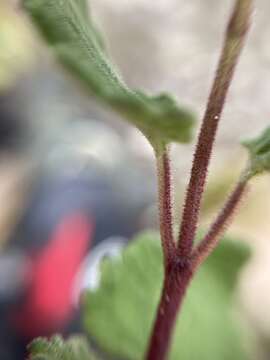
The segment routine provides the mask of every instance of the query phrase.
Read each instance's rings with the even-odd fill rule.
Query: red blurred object
[[[89,240],[93,231],[93,225],[84,214],[76,213],[65,217],[55,229],[44,251],[33,256],[32,263],[32,274],[31,285],[26,300],[16,316],[16,324],[24,337],[33,337],[37,334],[42,335],[46,335],[65,327],[72,318],[73,309],[70,295],[73,286],[74,278],[89,246]]]

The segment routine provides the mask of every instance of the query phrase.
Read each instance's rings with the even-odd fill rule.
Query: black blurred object
[[[26,140],[26,134],[28,134],[28,126],[27,122],[22,119],[22,116],[18,116],[18,110],[15,103],[11,103],[11,99],[15,96],[14,90],[9,93],[0,93],[0,152],[17,152],[23,147]]]
[[[61,154],[65,153],[64,161],[52,158],[47,163],[46,155],[31,179],[32,189],[26,207],[13,232],[7,247],[0,257],[0,270],[5,276],[5,283],[0,288],[0,359],[8,360],[23,359],[25,355],[25,346],[32,338],[43,335],[48,336],[56,332],[66,334],[71,331],[80,330],[80,313],[73,303],[74,281],[86,257],[96,245],[113,236],[128,239],[140,229],[140,217],[144,210],[153,200],[152,188],[144,174],[129,154],[128,149],[122,149],[121,138],[117,147],[125,154],[120,161],[116,148],[110,149],[110,136],[117,138],[111,128],[89,121],[85,125],[89,132],[89,150],[86,156],[79,146],[73,147],[68,144],[67,151],[61,142],[57,141],[55,146],[61,149]],[[0,110],[1,126],[0,131],[1,143],[0,150],[11,151],[20,149],[21,136],[25,131],[21,122],[3,97],[0,101]],[[108,148],[108,158],[117,160],[111,161],[109,166],[91,152],[91,144],[96,142],[97,138],[104,139],[103,148]],[[76,120],[67,125],[71,128],[71,137],[76,135]],[[65,142],[67,137],[64,129],[61,135]]]

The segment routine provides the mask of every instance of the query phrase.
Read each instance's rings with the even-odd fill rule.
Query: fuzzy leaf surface
[[[136,126],[149,140],[156,149],[169,142],[187,142],[191,140],[192,130],[194,122],[193,115],[187,110],[178,105],[174,98],[167,94],[161,94],[157,96],[151,96],[140,91],[129,89],[115,68],[104,50],[102,37],[98,31],[90,14],[88,14],[86,0],[23,0],[24,7],[53,50],[58,60],[83,83],[88,90],[100,100],[117,112],[125,119]]]

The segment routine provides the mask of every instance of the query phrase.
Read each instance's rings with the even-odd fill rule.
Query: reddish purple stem
[[[176,257],[175,257],[165,271],[164,283],[162,293],[153,329],[152,335],[150,339],[149,347],[146,356],[146,360],[162,360],[166,358],[166,355],[169,349],[173,331],[178,312],[181,306],[188,286],[192,277],[192,271],[190,267],[180,263]]]
[[[170,163],[169,154],[169,148],[164,148],[166,149],[160,153],[162,154],[157,154],[158,181],[159,191],[159,207],[160,229],[161,239],[163,250],[164,257],[164,261],[165,265],[172,257],[175,251],[175,246],[173,238],[172,215],[172,191],[171,187],[172,187]]]
[[[190,180],[187,191],[182,220],[178,241],[179,254],[183,257],[188,257],[191,252],[198,222],[202,197],[204,190],[207,175],[207,171],[218,126],[230,84],[249,28],[251,10],[252,8],[252,0],[237,0],[232,15],[227,28],[225,40],[212,88],[203,120],[194,157]]]
[[[215,220],[210,227],[208,232],[203,239],[193,251],[192,260],[194,270],[206,259],[215,248],[218,244],[219,239],[220,239],[233,217],[247,189],[247,180],[241,180],[237,185],[234,190],[229,197],[227,201]]]
[[[157,153],[157,158],[159,181],[159,194],[160,228],[164,259],[165,273],[162,293],[145,360],[164,360],[168,353],[175,322],[189,284],[193,276],[196,264],[192,258],[193,241],[195,237],[202,197],[207,175],[207,171],[219,121],[225,101],[229,86],[245,40],[249,25],[253,0],[236,0],[235,6],[227,28],[226,36],[222,52],[200,132],[196,149],[184,207],[177,248],[173,240],[170,166],[167,148]],[[227,222],[245,188],[240,184],[233,195],[229,198],[228,207],[225,207],[206,240],[201,243],[198,254],[202,252],[207,254],[208,248]]]

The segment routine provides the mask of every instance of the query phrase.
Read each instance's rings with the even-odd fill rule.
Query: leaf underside
[[[91,14],[87,12],[87,4],[85,0],[23,0],[24,6],[36,25],[52,48],[58,60],[83,83],[94,96],[120,114],[125,119],[139,128],[156,149],[170,142],[187,142],[191,140],[192,130],[194,122],[193,115],[187,110],[179,106],[171,96],[164,94],[152,97],[140,91],[132,90],[128,87],[115,69],[104,50],[103,41],[92,20]]]
[[[84,301],[85,321],[85,327],[101,348],[110,354],[124,359],[133,360],[143,359],[160,294],[163,274],[162,265],[162,255],[158,235],[144,234],[126,248],[121,258],[104,261],[101,268],[102,272],[100,287],[95,291],[86,293]],[[232,314],[232,299],[238,274],[240,269],[249,256],[246,247],[238,243],[227,241],[223,241],[220,246],[206,262],[196,276],[190,287],[177,323],[169,360],[218,360],[245,360],[250,359],[243,345],[251,343],[246,337],[246,333],[240,328],[239,324]]]

